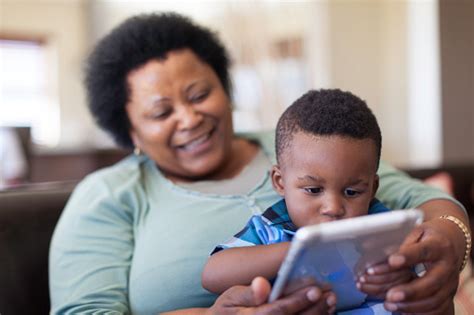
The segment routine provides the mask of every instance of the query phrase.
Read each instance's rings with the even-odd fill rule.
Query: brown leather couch
[[[57,221],[75,184],[74,182],[63,182],[61,183],[37,184],[4,191],[0,191],[0,314],[48,314],[50,307],[48,285],[48,253],[50,240]]]
[[[48,250],[51,237],[56,223],[66,202],[76,183],[72,182],[61,182],[63,183],[39,184],[0,192],[0,314],[48,314],[50,308],[48,285]],[[454,178],[454,194],[465,206],[471,215],[471,226],[474,226],[474,201],[472,196],[474,188],[474,165],[464,166],[448,167],[441,169],[407,170],[412,176],[423,179],[442,170],[446,171]]]

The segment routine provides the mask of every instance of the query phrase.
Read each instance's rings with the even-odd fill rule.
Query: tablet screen
[[[322,287],[330,286],[337,297],[337,311],[358,306],[365,301],[366,295],[357,289],[355,278],[370,266],[385,261],[390,254],[394,253],[414,226],[422,221],[422,212],[418,210],[412,210],[392,211],[388,213],[367,216],[343,220],[306,227],[299,230],[291,244],[290,249],[281,267],[270,297],[271,301],[282,295],[288,294],[304,286],[315,284]]]

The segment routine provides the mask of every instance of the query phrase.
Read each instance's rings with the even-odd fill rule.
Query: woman
[[[305,288],[284,299],[269,304],[265,303],[270,287],[266,280],[257,277],[250,286],[232,287],[218,298],[201,288],[200,274],[210,252],[216,244],[232,235],[255,213],[259,213],[279,198],[271,186],[268,173],[274,158],[272,134],[234,135],[231,117],[229,59],[224,48],[214,34],[181,16],[173,14],[137,16],[124,22],[98,43],[89,59],[86,78],[89,106],[98,124],[112,135],[118,144],[134,149],[134,154],[113,166],[90,175],[77,187],[62,215],[52,241],[50,257],[50,282],[53,313],[115,311],[120,313],[155,314],[160,312],[189,313],[235,313],[290,314],[304,312],[326,312],[324,300],[331,300],[331,296],[317,288]],[[387,307],[403,312],[442,312],[450,309],[465,251],[464,235],[456,225],[438,217],[446,214],[456,216],[467,225],[466,215],[457,203],[445,195],[408,178],[384,163],[379,171],[381,181],[378,198],[393,208],[419,207],[424,210],[428,221],[412,234],[398,254],[391,257],[391,268],[426,262],[428,269],[426,275],[409,284],[393,288],[387,294]]]

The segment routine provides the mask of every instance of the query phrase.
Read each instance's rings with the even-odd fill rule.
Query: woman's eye
[[[309,188],[304,188],[305,191],[311,194],[318,194],[322,192],[322,188],[318,187],[307,187]]]
[[[170,111],[166,111],[162,112],[156,113],[150,115],[151,118],[153,119],[160,120],[158,119],[163,119],[170,115]]]
[[[204,93],[197,94],[197,95],[192,97],[191,100],[191,102],[195,103],[199,103],[206,99],[209,94],[208,92],[204,92]]]
[[[346,196],[350,197],[354,197],[360,194],[360,192],[354,189],[352,189],[348,188],[347,190],[346,188],[344,192]]]

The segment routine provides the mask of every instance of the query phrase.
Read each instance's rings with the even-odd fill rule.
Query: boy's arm
[[[256,276],[262,276],[270,280],[276,277],[279,268],[288,250],[290,243],[288,242],[277,243],[277,244],[230,248],[216,253],[211,256],[204,268],[202,276],[202,284],[204,288],[214,293],[220,294],[232,286],[237,285],[248,285]]]

